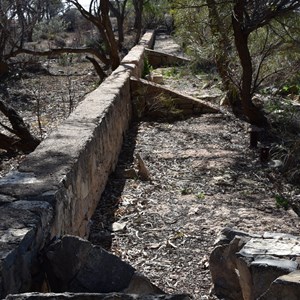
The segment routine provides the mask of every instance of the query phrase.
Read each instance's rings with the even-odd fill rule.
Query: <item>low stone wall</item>
[[[191,62],[188,58],[180,57],[173,55],[157,51],[155,51],[151,49],[146,49],[146,56],[148,60],[149,64],[155,68],[165,66],[177,66],[184,65]]]
[[[132,75],[139,76],[142,72],[145,48],[153,45],[153,32],[149,32],[142,38],[142,44],[135,47],[130,52],[123,60],[119,68],[114,71],[96,90],[89,94],[64,123],[44,141],[21,164],[18,170],[0,180],[0,256],[0,294],[1,298],[10,293],[24,292],[35,289],[34,283],[38,282],[39,268],[38,254],[46,242],[52,238],[64,234],[73,234],[83,237],[88,234],[89,221],[94,211],[106,184],[109,175],[116,165],[125,132],[128,127],[132,112],[130,86],[130,79]]]
[[[172,109],[174,112],[173,118],[178,114],[179,119],[182,118],[205,113],[219,113],[220,111],[219,107],[205,101],[186,95],[182,94],[179,92],[171,89],[159,84],[139,78],[140,79],[133,78],[131,81],[131,88],[134,104],[134,115],[138,117],[141,116],[145,116],[164,119],[164,112],[166,112],[165,118],[166,117],[170,119],[172,116]],[[154,107],[153,111],[150,107]]]

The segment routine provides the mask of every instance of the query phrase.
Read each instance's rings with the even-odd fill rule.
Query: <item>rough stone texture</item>
[[[148,30],[142,37],[139,42],[139,45],[141,45],[148,49],[153,49],[155,41],[155,34],[154,30]]]
[[[141,274],[137,272],[135,272],[131,279],[131,280],[128,286],[123,292],[130,294],[144,295],[149,294],[165,294],[162,290],[150,282],[150,280]]]
[[[51,222],[53,215],[53,210],[50,204],[46,202],[20,200],[1,206],[0,214],[0,258],[1,262],[0,269],[0,294],[2,297],[10,291],[27,291],[32,288],[32,278],[38,275],[38,267],[39,263],[37,259],[37,255],[39,250],[44,244],[49,235]]]
[[[220,112],[218,107],[204,101],[194,98],[190,96],[184,95],[175,91],[155,83],[146,80],[140,79],[131,78],[131,88],[134,101],[135,104],[134,113],[137,116],[143,115],[146,112],[148,116],[155,113],[155,118],[160,112],[156,103],[162,94],[167,99],[172,99],[172,104],[175,110],[178,110],[180,113],[180,117],[194,115],[204,113],[215,113]],[[151,107],[156,107],[152,112]],[[168,113],[170,110],[168,108]]]
[[[242,232],[225,228],[216,242],[215,247],[210,257],[210,269],[216,295],[227,299],[246,300],[250,300],[257,299],[268,290],[271,285],[269,294],[276,295],[272,291],[278,289],[278,284],[282,284],[279,278],[294,278],[297,276],[286,277],[282,276],[292,272],[298,269],[300,239],[291,235],[266,233],[262,235],[252,235]],[[293,284],[287,284],[289,292],[282,293],[294,295]],[[293,299],[291,298],[274,298],[260,298],[263,299]]]
[[[283,274],[288,274],[296,270],[298,266],[298,262],[285,259],[279,259],[275,257],[269,256],[271,257],[258,257],[250,264],[250,268],[253,280],[253,287],[254,299],[257,299],[261,295],[269,288],[271,283]]]
[[[113,292],[119,292],[128,287],[132,277],[135,271],[133,267],[122,261],[117,257],[109,253],[100,247],[94,246],[89,242],[80,238],[72,236],[64,236],[62,239],[55,242],[47,248],[45,256],[46,271],[50,286],[50,290],[54,292],[96,292],[100,293]]]
[[[183,65],[189,63],[190,61],[189,59],[161,52],[152,50],[150,49],[146,49],[146,56],[148,60],[149,64],[155,68],[159,67],[166,66]]]
[[[144,46],[140,45],[137,45],[133,48],[132,48],[130,52],[123,58],[122,62],[125,66],[128,65],[133,65],[135,66],[133,71],[132,71],[131,75],[137,78],[140,78],[142,75],[144,62],[145,54],[145,50]]]
[[[143,46],[138,46],[137,63],[133,65],[130,52],[121,64],[96,90],[89,94],[64,123],[37,147],[21,164],[18,170],[11,173],[5,178],[0,179],[0,218],[1,222],[0,267],[0,294],[2,298],[9,293],[14,293],[27,291],[32,287],[34,274],[38,273],[36,260],[38,252],[50,238],[68,233],[84,237],[88,234],[90,218],[99,200],[109,175],[116,165],[124,134],[128,126],[132,114],[130,86],[130,78],[134,73],[139,74],[143,64],[143,52],[148,42],[153,43],[153,32],[145,36]]]
[[[87,300],[189,300],[193,299],[190,296],[182,294],[183,295],[139,295],[119,293],[102,294],[92,293],[94,294],[88,293],[80,293],[76,294],[70,293],[60,293],[62,294],[47,293],[43,294],[39,293],[24,293],[26,294],[8,295],[5,300],[65,300],[69,299],[74,300],[82,300],[80,299]]]
[[[136,270],[127,263],[122,261],[120,258],[106,251],[99,246],[92,245],[89,241],[73,236],[65,236],[61,239],[56,241],[47,248],[45,252],[45,268],[51,291],[56,292],[88,292],[99,293],[120,292],[124,290],[128,293],[141,294],[163,294],[164,292],[150,282],[147,278],[136,272]]]
[[[295,271],[291,273],[286,275],[281,276],[272,282],[272,283],[270,287],[258,300],[298,300],[300,297],[300,271]]]
[[[145,53],[146,49],[144,48],[153,48],[155,39],[155,36],[154,31],[149,30],[149,31],[144,34],[139,43],[139,44],[132,48],[128,54],[123,58],[122,63],[124,66],[129,65],[133,65],[135,66],[131,73],[131,75],[137,78],[139,78],[142,76],[145,57]]]
[[[235,238],[229,244],[221,245],[216,246],[216,247],[211,254],[209,264],[211,274],[214,285],[214,293],[218,296],[223,297],[227,297],[229,299],[243,299],[238,276],[235,271],[236,267],[236,260],[235,253],[241,248],[240,240]]]

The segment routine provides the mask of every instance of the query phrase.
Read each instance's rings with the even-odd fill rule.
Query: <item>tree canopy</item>
[[[233,107],[241,106],[237,110],[245,116],[251,124],[266,126],[267,121],[262,112],[252,102],[252,96],[260,84],[274,73],[279,73],[282,66],[278,59],[284,48],[290,48],[298,43],[295,33],[295,24],[299,23],[299,12],[300,2],[296,0],[275,0],[271,1],[255,0],[204,0],[200,1],[185,0],[172,2],[171,7],[177,23],[178,34],[183,40],[186,46],[202,57],[213,55],[225,90],[227,90],[229,99]],[[266,67],[266,62],[270,63],[270,57],[277,57],[277,64],[270,68]],[[192,34],[186,35],[186,28]],[[294,18],[293,24],[289,21]],[[210,49],[205,52],[205,48]]]

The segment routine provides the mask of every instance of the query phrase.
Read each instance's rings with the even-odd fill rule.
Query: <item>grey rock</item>
[[[40,270],[37,259],[38,254],[47,239],[51,221],[53,216],[53,209],[48,203],[37,201],[30,201],[20,200],[8,204],[2,205],[0,212],[0,297],[3,298],[9,293],[15,293],[29,290],[34,284],[34,277]]]
[[[248,233],[242,231],[234,230],[228,227],[225,227],[220,233],[217,238],[214,244],[214,246],[228,244],[237,236],[242,237],[247,240],[251,240],[250,239],[255,236]]]
[[[164,292],[153,284],[144,276],[140,274],[131,266],[116,256],[110,253],[98,246],[93,245],[88,241],[74,236],[66,235],[61,239],[56,241],[48,247],[45,253],[45,267],[49,281],[51,291],[56,292],[97,293],[101,293],[122,292],[141,295],[146,294],[164,294]]]
[[[252,263],[251,261],[250,267],[252,276],[253,286],[253,291],[254,299],[256,299],[265,292],[276,278],[294,271],[297,270],[298,264],[296,261],[292,261],[287,259],[280,259],[276,257],[257,257]]]
[[[150,282],[150,280],[141,274],[140,275],[137,271],[133,276],[130,282],[128,287],[124,290],[125,293],[132,294],[144,295],[147,294],[164,294],[164,292],[160,289]]]
[[[236,268],[236,259],[235,253],[241,249],[245,242],[243,239],[236,236],[229,244],[218,245],[213,251],[210,256],[209,266],[212,278],[214,285],[214,293],[219,297],[223,297],[226,299],[242,299],[242,292],[240,286],[238,274],[235,272]]]
[[[46,270],[52,292],[88,292],[99,293],[120,292],[128,287],[136,270],[116,256],[106,251],[100,247],[92,245],[89,241],[73,236],[68,235],[50,245],[46,252]]]
[[[191,300],[192,298],[188,295],[183,294],[173,295],[138,295],[119,293],[98,294],[96,293],[80,293],[76,294],[72,293],[62,293],[58,294],[50,293],[26,293],[24,294],[8,295],[5,300],[69,300],[67,299],[74,300]]]
[[[257,299],[260,300],[298,300],[300,297],[300,271],[298,270],[286,275],[282,276],[273,281],[273,282],[270,287],[262,296]]]
[[[299,268],[298,264],[300,252],[300,239],[294,236],[286,234],[268,233],[261,235],[248,234],[244,232],[233,230],[229,228],[225,228],[221,233],[215,244],[216,246],[212,252],[210,258],[210,267],[214,288],[215,294],[226,299],[242,300],[252,300],[257,299],[275,284],[279,285],[278,280],[284,275],[290,274]],[[274,298],[270,297],[265,299],[290,299],[288,298]]]

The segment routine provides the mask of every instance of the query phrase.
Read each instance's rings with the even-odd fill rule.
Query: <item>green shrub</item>
[[[148,59],[146,56],[144,59],[144,65],[142,73],[142,78],[146,78],[146,76],[150,74],[153,70],[153,68],[151,64],[150,64]]]
[[[275,199],[276,207],[279,208],[284,208],[286,211],[289,207],[289,203],[287,199],[281,195],[275,195]]]
[[[59,34],[64,32],[67,28],[67,23],[62,19],[58,16],[49,20],[45,20],[39,23],[35,28],[33,34],[33,39],[36,41],[43,39],[55,40],[58,38]]]

